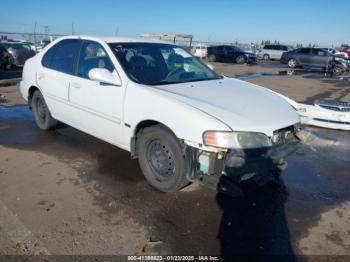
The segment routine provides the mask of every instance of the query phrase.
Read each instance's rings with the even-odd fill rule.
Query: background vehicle
[[[256,63],[256,55],[253,53],[247,52],[240,48],[235,46],[227,45],[219,45],[217,46],[211,46],[207,48],[207,57],[210,62],[234,62],[238,64],[249,63]]]
[[[6,69],[9,64],[9,53],[8,53],[6,48],[0,43],[0,69]]]
[[[350,47],[343,47],[340,51],[344,53],[346,53],[350,58]]]
[[[288,64],[289,67],[294,68],[299,66],[302,67],[313,67],[317,68],[326,69],[330,62],[334,61],[337,64],[333,67],[338,71],[343,71],[347,69],[348,65],[348,60],[340,56],[336,56],[321,48],[301,48],[289,52],[285,52],[282,56],[281,63]]]
[[[279,45],[275,44],[277,45],[265,45],[258,53],[258,58],[261,59],[267,60],[274,59],[278,60],[281,59],[283,53],[289,51],[290,51],[294,48],[293,47],[285,45]]]
[[[346,58],[348,58],[348,54],[344,52],[339,51],[334,48],[326,47],[317,47],[323,49],[329,52],[334,55],[341,56],[342,56]]]
[[[29,45],[25,43],[9,42],[4,42],[0,43],[7,49],[7,51],[10,55],[10,63],[15,66],[23,66],[26,60],[34,56],[36,54],[35,53]]]
[[[7,42],[19,43],[28,45],[34,52],[36,52],[36,48],[35,44],[29,41],[21,39],[8,39]]]
[[[42,50],[42,49],[48,45],[51,41],[50,39],[43,39],[45,40],[41,40],[40,44],[36,46],[37,53],[38,52]]]
[[[23,96],[29,103],[33,111],[35,122],[40,129],[45,130],[55,129],[58,120],[130,152],[133,158],[138,158],[141,169],[149,183],[159,190],[166,192],[179,190],[190,182],[211,175],[219,175],[223,172],[225,164],[233,169],[238,168],[235,178],[238,183],[248,171],[251,178],[251,170],[247,170],[243,163],[248,164],[252,163],[264,165],[264,170],[270,172],[270,165],[278,165],[294,144],[300,119],[294,109],[284,100],[270,91],[240,80],[221,77],[196,58],[180,47],[169,43],[126,38],[103,38],[70,36],[56,40],[25,64],[20,89]],[[245,150],[252,152],[251,157],[236,154]],[[241,161],[230,161],[231,158],[244,157]]]
[[[199,46],[194,46],[191,51],[191,53],[195,56],[200,58],[204,58],[207,57],[207,46],[201,45],[197,45]]]

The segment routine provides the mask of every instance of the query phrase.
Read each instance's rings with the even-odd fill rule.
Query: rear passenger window
[[[288,50],[287,46],[277,46],[278,50],[283,51],[287,51]]]
[[[81,47],[78,63],[77,70],[77,75],[85,78],[89,78],[88,74],[91,69],[96,68],[104,68],[113,73],[114,66],[105,50],[99,43],[91,41],[84,41]]]
[[[310,49],[308,48],[303,48],[299,50],[298,53],[301,54],[310,54]]]
[[[75,56],[77,52],[79,41],[74,39],[66,39],[68,40],[63,40],[56,45],[54,54],[50,65],[49,68],[65,73],[71,74],[73,70],[73,63]]]
[[[54,46],[50,48],[44,55],[42,59],[42,65],[45,67],[50,68],[52,59],[55,52],[55,47],[57,46]]]

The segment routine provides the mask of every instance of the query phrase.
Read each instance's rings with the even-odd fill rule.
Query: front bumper
[[[269,175],[273,172],[280,172],[286,165],[285,158],[296,150],[300,142],[295,133],[287,138],[289,139],[279,141],[271,147],[252,149],[229,149],[225,152],[208,152],[196,149],[197,170],[200,176],[207,175],[216,175],[225,174],[233,178],[237,182],[248,179],[257,175]]]
[[[224,164],[224,170],[226,174],[231,177],[237,182],[251,178],[255,176],[262,176],[269,175],[272,173],[277,173],[281,171],[286,165],[285,158],[294,152],[299,144],[299,140],[295,137],[294,139],[286,143],[279,145],[273,146],[269,148],[260,149],[242,150],[232,150],[228,151],[225,157]]]
[[[257,63],[257,57],[255,56],[247,56],[246,59],[247,63]]]

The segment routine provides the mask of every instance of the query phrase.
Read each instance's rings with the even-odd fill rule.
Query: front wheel
[[[137,148],[139,163],[145,177],[150,184],[159,191],[166,192],[173,192],[179,190],[190,183],[187,178],[190,171],[192,171],[192,166],[189,155],[189,152],[184,152],[178,140],[168,129],[161,125],[157,125],[151,127],[145,128],[139,133],[137,140]]]
[[[211,62],[216,62],[217,58],[216,60],[216,56],[212,54],[213,55],[209,55],[208,57],[208,61]]]
[[[297,61],[294,59],[290,59],[288,62],[288,66],[291,68],[295,68],[297,65]]]
[[[57,120],[52,117],[51,114],[41,93],[38,89],[37,91],[34,92],[34,93],[31,100],[31,104],[36,124],[41,130],[50,130],[54,129],[57,125]]]
[[[240,55],[241,56],[239,56],[235,59],[237,64],[244,64],[246,61],[245,57]]]
[[[343,74],[344,72],[344,67],[340,65],[335,65],[332,71],[334,72],[332,72],[335,76],[339,76]]]

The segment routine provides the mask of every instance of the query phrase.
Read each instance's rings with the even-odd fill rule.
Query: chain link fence
[[[48,40],[52,41],[55,39],[65,35],[59,34],[39,33],[30,33],[10,32],[0,32],[0,40],[4,41],[13,40],[23,40],[36,44],[36,45],[42,43],[40,42],[44,40]]]

